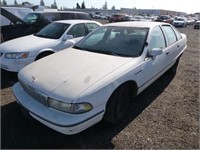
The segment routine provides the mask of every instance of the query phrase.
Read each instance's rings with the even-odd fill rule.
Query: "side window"
[[[172,26],[170,26],[164,25],[166,26],[162,26],[165,33],[169,42],[169,46],[170,45],[177,41],[176,36],[172,28],[170,27]]]
[[[56,15],[54,14],[44,14],[43,17],[43,19],[49,22],[50,23],[56,20]]]
[[[46,14],[42,14],[41,23],[42,21],[41,27],[43,27],[51,23],[52,22],[57,20],[56,15],[57,14],[48,14],[44,13]]]
[[[66,20],[73,19],[72,16],[72,14],[70,13],[60,13],[61,19],[62,20]]]
[[[86,33],[85,29],[85,25],[83,24],[77,24],[72,27],[71,28],[68,32],[67,34],[72,35],[73,35],[74,38],[85,36]]]
[[[94,23],[86,23],[86,26],[89,32],[90,32],[99,27],[100,26]]]
[[[80,19],[91,20],[91,16],[90,18],[89,14],[79,13],[75,14],[77,15],[77,19]]]
[[[159,26],[158,26],[154,28],[152,32],[149,45],[150,49],[157,48],[165,48],[166,46],[165,39],[163,33],[160,28]]]

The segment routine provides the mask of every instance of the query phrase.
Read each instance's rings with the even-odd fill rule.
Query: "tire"
[[[115,124],[116,124],[123,120],[124,117],[127,112],[127,111],[131,97],[130,89],[128,85],[122,85],[114,91],[107,103],[105,115],[104,116],[104,120],[110,123]]]
[[[44,52],[40,54],[36,57],[35,61],[36,61],[40,59],[49,55],[54,54],[49,52],[48,52]]]
[[[175,63],[167,72],[169,74],[176,74],[177,68],[179,63],[179,59],[181,58],[178,58]]]

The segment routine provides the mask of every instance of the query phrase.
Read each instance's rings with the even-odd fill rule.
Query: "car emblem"
[[[35,80],[35,77],[33,75],[32,78],[32,84]]]

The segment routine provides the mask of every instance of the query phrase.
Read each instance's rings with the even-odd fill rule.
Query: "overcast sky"
[[[172,10],[185,12],[190,13],[200,12],[200,0],[89,0],[84,0],[86,8],[90,8],[93,7],[98,8],[102,8],[102,7],[105,3],[107,1],[107,5],[109,10],[114,4],[116,9],[125,8],[131,8],[135,7],[138,9],[159,9]],[[63,7],[63,6],[67,8],[74,8],[76,7],[76,3],[82,4],[83,0],[56,0],[56,1],[58,8]],[[35,5],[39,5],[40,4],[40,0],[15,0],[19,3],[17,4],[20,4],[25,1],[27,1]],[[45,4],[45,6],[51,6],[52,3],[53,5],[54,0],[43,0]],[[7,0],[5,1],[9,4],[14,4],[14,0]]]

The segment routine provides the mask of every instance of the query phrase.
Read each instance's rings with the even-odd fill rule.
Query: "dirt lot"
[[[52,130],[45,126],[37,122],[31,122],[22,115],[13,95],[11,88],[13,84],[17,82],[16,74],[10,73],[3,71],[1,73],[1,148],[6,149],[19,148],[23,149],[34,148],[46,148],[51,149],[55,148],[76,149],[90,148],[113,149],[179,149],[200,149],[200,138],[199,115],[200,111],[199,98],[199,92],[200,54],[200,30],[193,30],[191,25],[186,28],[179,28],[180,31],[187,34],[188,38],[188,48],[181,57],[176,76],[170,76],[165,74],[154,83],[131,102],[129,113],[119,125],[115,126],[110,125],[104,122],[101,122],[94,126],[79,134],[70,136],[64,135]]]

